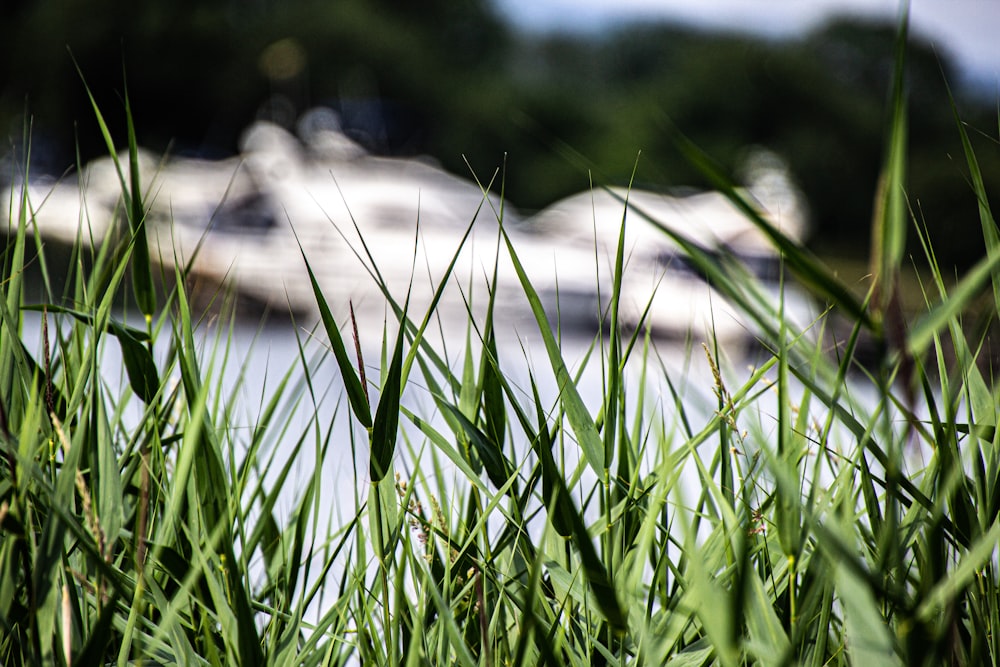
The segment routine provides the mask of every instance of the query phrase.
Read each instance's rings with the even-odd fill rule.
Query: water
[[[301,491],[301,482],[314,474],[321,480],[320,515],[333,517],[334,524],[342,525],[355,513],[357,501],[364,502],[369,489],[366,435],[349,412],[337,363],[327,348],[326,333],[285,321],[262,325],[239,323],[231,330],[217,319],[198,329],[197,344],[203,381],[215,387],[210,398],[231,411],[230,427],[223,439],[223,447],[235,461],[242,460],[264,408],[273,397],[285,372],[293,369],[279,409],[258,456],[258,470],[272,456],[277,464],[264,474],[264,486],[271,487],[299,440],[305,438],[293,466],[292,482],[286,484],[275,512],[287,519]],[[531,382],[536,382],[547,415],[557,412],[559,389],[535,323],[508,316],[498,330],[500,364],[520,401],[533,416]],[[600,410],[604,382],[591,331],[570,330],[563,333],[561,353],[571,373],[578,373],[588,354],[592,355],[583,370],[577,387],[592,415]],[[690,354],[681,347],[663,346],[657,350],[673,380],[681,386],[692,384],[692,395],[701,394],[701,401],[689,401],[688,408],[700,416],[711,414],[711,373],[699,349]],[[465,320],[443,319],[427,333],[436,351],[456,373],[461,374],[468,334],[478,366],[479,347],[475,332],[467,333]],[[447,437],[448,431],[419,368],[414,366],[401,403]],[[101,378],[108,396],[119,396],[127,382],[116,339],[106,336],[101,351]],[[405,480],[417,477],[406,440],[429,461],[430,454],[424,436],[404,417],[396,467]],[[378,382],[383,320],[367,318],[359,322],[359,330],[379,333],[365,336],[363,353],[369,381]],[[662,372],[655,371],[651,363],[647,377],[649,407],[672,412]],[[41,359],[41,313],[25,312],[23,338],[29,350]],[[635,396],[641,371],[637,349],[626,369],[629,391]],[[440,457],[444,487],[452,485],[462,474],[444,457]],[[142,404],[134,398],[122,418],[127,425],[136,425],[142,419]],[[154,352],[162,375],[168,350],[162,340]],[[50,345],[55,346],[56,317],[49,314]],[[178,373],[172,368],[160,381],[178,383]],[[518,462],[527,454],[522,442],[511,455]],[[308,364],[311,385],[304,382],[303,363]],[[327,454],[319,461],[318,450],[328,440]],[[578,455],[571,450],[567,457],[571,470]],[[371,390],[370,397],[376,402],[378,393]],[[285,421],[287,429],[273,428]]]

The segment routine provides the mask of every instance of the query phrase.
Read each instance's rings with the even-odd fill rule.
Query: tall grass
[[[905,198],[905,71],[901,46],[889,114],[885,164],[873,224],[872,291],[860,302],[815,257],[779,234],[700,151],[677,133],[677,144],[774,242],[789,269],[837,316],[852,323],[845,340],[833,340],[825,317],[803,333],[737,263],[675,238],[714,286],[758,325],[765,356],[751,371],[732,370],[719,346],[705,345],[703,377],[676,378],[642,328],[627,333],[617,322],[625,244],[619,242],[607,321],[585,361],[602,379],[600,406],[587,406],[579,367],[574,369],[496,211],[498,239],[513,263],[546,354],[518,384],[498,348],[492,286],[484,318],[468,315],[465,348],[455,360],[428,335],[440,291],[424,313],[380,283],[398,325],[385,328],[377,373],[364,363],[357,330],[337,321],[316,281],[312,281],[328,348],[299,342],[301,366],[287,370],[247,431],[219,371],[235,362],[231,329],[206,344],[205,324],[191,309],[184,266],[173,270],[172,290],[157,303],[143,225],[143,193],[138,171],[120,166],[123,200],[118,236],[75,246],[65,290],[57,294],[27,196],[13,199],[0,302],[0,650],[1,664],[606,665],[980,665],[1000,662],[998,384],[984,360],[1000,296],[1000,237],[964,126],[956,115],[988,255],[951,288]],[[917,232],[932,270],[924,312],[907,324],[894,309],[905,235]],[[336,521],[320,500],[335,447],[370,463],[355,472],[361,489]],[[329,408],[315,369],[328,354],[339,368],[344,400]],[[24,275],[33,263],[46,286],[47,304],[25,303]],[[141,326],[114,307],[130,274]],[[968,306],[991,287],[995,300],[984,321],[969,322]],[[124,382],[102,377],[108,347],[122,355]],[[874,340],[881,353],[875,365],[860,366],[855,357],[862,339]],[[25,312],[41,310],[42,342],[23,338]],[[683,386],[701,382],[714,407],[703,412]],[[435,406],[423,415],[407,399],[418,385]],[[623,228],[652,216],[623,202]],[[301,405],[312,415],[303,426],[292,417]],[[313,475],[295,471],[311,455]],[[551,380],[559,388],[554,399],[541,388]]]

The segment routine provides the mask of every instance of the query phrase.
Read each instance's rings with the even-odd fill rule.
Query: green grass
[[[397,322],[382,333],[379,364],[364,366],[350,322],[338,322],[314,280],[325,345],[299,341],[301,364],[282,373],[248,427],[221,370],[239,364],[229,319],[212,336],[189,304],[184,268],[177,268],[172,290],[157,300],[143,227],[144,199],[138,172],[122,170],[121,236],[97,246],[76,244],[64,289],[52,280],[26,199],[12,199],[0,304],[0,664],[376,665],[996,665],[1000,660],[998,384],[986,359],[1000,296],[1000,237],[960,119],[972,197],[978,197],[987,257],[956,282],[945,276],[906,201],[904,88],[900,83],[891,96],[885,164],[873,229],[872,290],[861,300],[812,255],[772,230],[704,154],[677,133],[677,146],[773,240],[792,273],[850,327],[833,350],[822,318],[806,333],[794,328],[740,266],[688,246],[691,261],[759,327],[765,353],[755,370],[735,370],[715,346],[690,351],[705,359],[704,371],[677,377],[649,337],[617,326],[624,247],[619,248],[608,319],[585,360],[574,367],[504,232],[502,210],[495,211],[499,238],[514,264],[546,355],[519,380],[498,348],[491,289],[474,297],[489,301],[485,317],[468,316],[464,350],[446,350],[434,343],[435,309],[414,313],[405,295],[384,293]],[[907,233],[924,240],[931,280],[921,283],[926,307],[910,322],[901,320],[897,294]],[[334,518],[322,501],[331,459],[347,451],[358,462],[353,503]],[[23,338],[25,312],[40,309],[51,345]],[[335,362],[344,388],[330,404],[316,369]],[[118,308],[129,277],[142,326],[128,326]],[[42,275],[48,304],[25,302],[27,269]],[[122,354],[123,383],[101,376],[107,347]],[[854,357],[862,337],[876,342],[877,362],[861,366]],[[583,375],[600,377],[600,407],[584,402]],[[623,203],[623,225],[648,215]],[[423,414],[414,407],[414,391],[434,405]],[[896,81],[905,74],[901,49]]]

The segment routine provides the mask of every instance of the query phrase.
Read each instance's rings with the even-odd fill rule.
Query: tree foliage
[[[706,185],[673,148],[668,128],[677,127],[735,174],[748,146],[761,144],[785,156],[811,207],[817,243],[848,248],[864,243],[881,155],[888,84],[892,69],[893,26],[835,21],[798,40],[766,41],[740,35],[705,33],[669,25],[620,25],[599,34],[520,35],[507,27],[487,0],[421,2],[342,0],[226,0],[131,3],[118,0],[42,0],[3,4],[0,26],[0,126],[20,137],[26,108],[31,112],[36,146],[34,166],[59,173],[73,163],[77,145],[84,159],[100,154],[104,145],[89,120],[90,104],[66,48],[70,49],[103,108],[121,103],[123,69],[144,146],[215,157],[235,152],[241,129],[261,115],[291,125],[297,113],[317,103],[338,107],[349,131],[378,153],[430,154],[456,173],[488,172],[507,159],[507,194],[513,203],[530,211],[588,186],[590,169],[597,181],[625,182],[641,150],[639,182],[657,188]],[[945,55],[916,40],[910,47],[908,70],[911,106],[911,205],[932,223],[931,234],[942,262],[968,264],[982,253],[976,236],[942,232],[976,215],[962,167],[948,158],[961,150],[952,133],[946,83],[961,93],[960,79]],[[987,184],[999,182],[995,111],[980,98],[959,96],[961,111],[972,127]]]

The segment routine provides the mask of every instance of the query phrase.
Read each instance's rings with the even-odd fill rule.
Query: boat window
[[[714,261],[719,262],[735,260],[744,266],[749,273],[761,281],[770,282],[777,281],[780,275],[781,266],[779,257],[771,254],[757,253],[739,253],[731,250],[719,251],[712,251],[705,249],[704,252]],[[655,256],[657,266],[670,272],[674,275],[707,280],[704,272],[685,254],[675,251],[662,251]]]
[[[213,230],[226,233],[253,233],[258,234],[265,233],[277,225],[269,199],[266,195],[257,192],[225,202],[214,213]]]
[[[706,280],[706,276],[688,256],[682,253],[670,251],[659,252],[656,258],[656,263],[659,268],[667,270],[671,274],[680,277],[684,277],[689,279]]]
[[[757,278],[762,281],[766,281],[770,282],[777,281],[780,275],[780,263],[779,259],[776,255],[766,254],[743,254],[737,256],[749,271]]]

